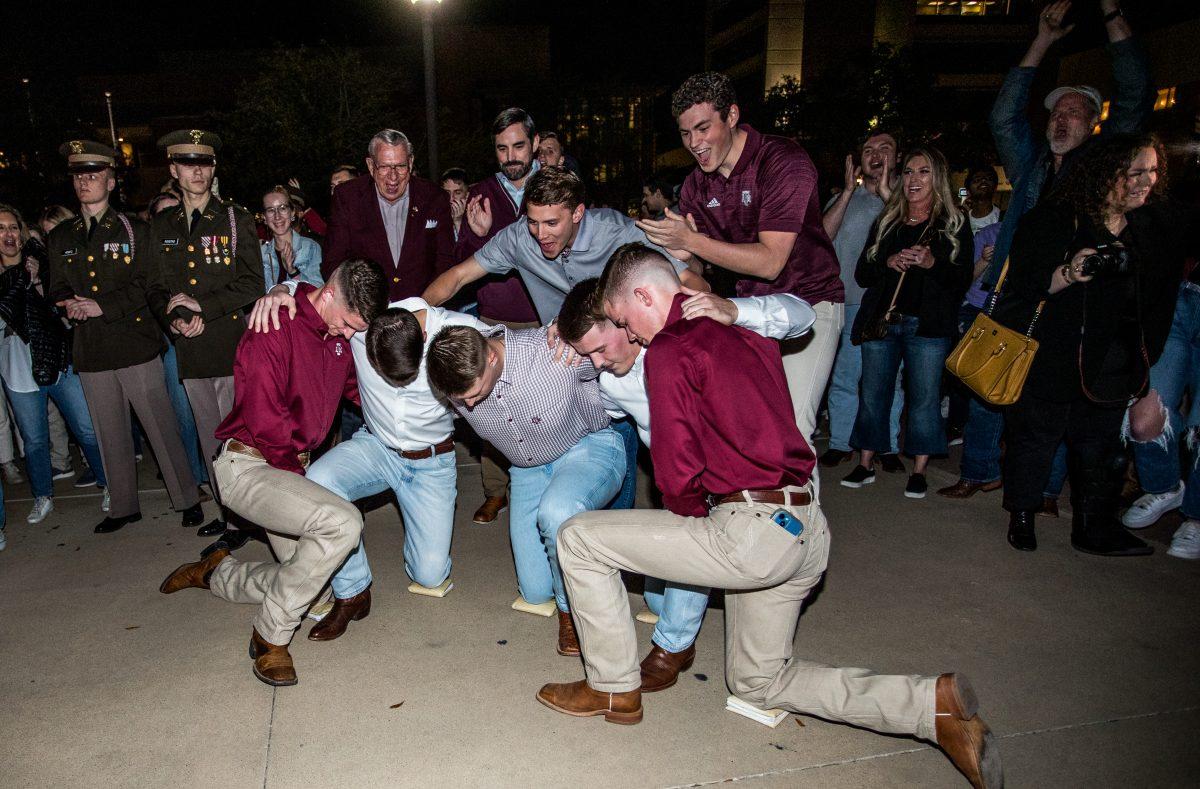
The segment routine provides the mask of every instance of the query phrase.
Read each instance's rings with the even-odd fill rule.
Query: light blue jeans
[[[852,344],[851,338],[854,321],[861,305],[848,303],[845,307],[845,321],[840,338],[827,396],[830,428],[829,448],[847,452],[851,450],[850,439],[859,407],[860,382],[862,375],[862,352],[860,347]],[[894,395],[890,415],[889,429],[891,442],[889,452],[894,453],[898,452],[898,443],[900,416],[904,406],[904,394],[901,384],[901,377],[897,375]]]
[[[626,471],[626,451],[623,439],[613,428],[609,427],[585,437],[576,445],[552,462],[528,468],[512,466],[510,470],[510,539],[520,594],[528,603],[539,604],[554,598],[560,611],[569,610],[557,556],[557,533],[563,523],[579,512],[604,509],[620,492]]]
[[[42,386],[35,392],[15,392],[5,387],[25,449],[26,464],[32,492],[35,497],[53,496],[53,486],[49,437],[48,400],[52,399],[58,406],[68,427],[75,437],[101,488],[107,486],[100,453],[80,379],[71,368],[61,373],[54,385]]]
[[[1200,423],[1200,290],[1186,282],[1179,290],[1171,329],[1161,355],[1150,371],[1150,387],[1157,391],[1168,413],[1171,430],[1164,446],[1154,441],[1143,443],[1132,442],[1139,479],[1144,493],[1161,494],[1176,489],[1181,478],[1186,478],[1186,487],[1181,511],[1186,518],[1200,518],[1200,467],[1194,461],[1187,467],[1181,466],[1179,439]],[[1180,413],[1185,394],[1191,402],[1186,415]]]
[[[180,435],[193,476],[199,485],[208,482],[207,467],[201,455],[197,429],[193,413],[184,387],[179,376],[176,350],[173,343],[167,342],[167,349],[162,358],[165,379],[168,393],[175,415]],[[138,432],[135,428],[135,439]]]
[[[308,479],[352,502],[391,489],[395,494],[403,517],[405,571],[411,579],[422,586],[436,587],[449,577],[451,566],[450,552],[457,492],[456,453],[448,452],[420,460],[409,460],[386,446],[364,426],[349,440],[338,444],[310,466],[306,473]],[[331,584],[335,597],[345,600],[364,591],[373,581],[362,539],[334,575]]]

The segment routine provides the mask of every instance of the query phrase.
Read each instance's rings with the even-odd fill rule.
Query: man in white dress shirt
[[[486,332],[491,327],[470,316],[430,306],[418,297],[396,301],[372,322],[367,331],[355,334],[351,340],[365,423],[349,440],[338,444],[311,465],[305,476],[345,499],[355,501],[392,489],[399,503],[405,527],[404,558],[407,575],[424,591],[442,596],[452,587],[450,550],[457,490],[457,467],[452,436],[453,416],[442,398],[430,391],[423,359],[428,342],[446,325],[467,325]],[[362,540],[330,580],[335,601],[332,609],[309,633],[308,639],[317,641],[334,640],[344,633],[349,623],[366,617],[370,610],[372,576]],[[266,330],[281,306],[291,310],[293,302],[286,282],[257,304],[250,323],[256,330]],[[383,365],[385,369],[401,369],[401,375],[388,381],[376,370],[377,355],[407,359],[409,363]]]
[[[597,370],[602,393],[611,404],[610,416],[617,418],[628,414],[634,421],[643,444],[650,447],[650,407],[646,391],[643,366],[646,350],[604,315],[603,306],[595,302],[597,279],[588,279],[575,286],[566,297],[558,317],[559,335],[578,353],[590,359]],[[646,577],[643,595],[649,609],[659,616],[653,635],[651,652],[641,661],[642,693],[664,690],[676,684],[679,673],[691,665],[695,652],[694,644],[706,611],[709,589]],[[690,320],[704,315],[727,325],[738,325],[772,339],[792,339],[808,332],[817,318],[812,307],[798,297],[783,294],[727,300],[710,293],[693,293],[683,304],[683,317]]]

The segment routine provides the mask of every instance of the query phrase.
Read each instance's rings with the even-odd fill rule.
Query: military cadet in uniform
[[[180,374],[192,409],[210,479],[219,502],[212,462],[220,444],[213,433],[232,408],[234,400],[233,364],[238,343],[246,327],[242,309],[255,301],[264,291],[263,271],[254,219],[248,211],[214,195],[212,188],[220,139],[215,133],[199,130],[180,130],[161,137],[157,144],[166,151],[171,173],[181,187],[182,203],[153,217],[150,233],[151,283],[146,294],[152,311],[168,328],[174,338]],[[219,519],[202,528],[201,534],[214,534],[225,530],[224,523]]]
[[[161,331],[147,305],[144,278],[149,239],[146,224],[115,211],[108,202],[115,185],[115,151],[99,143],[75,140],[61,146],[81,207],[81,216],[62,222],[49,234],[50,271],[48,292],[76,324],[73,342],[74,366],[81,380],[101,452],[111,498],[109,516],[94,529],[99,533],[111,532],[141,519],[130,413],[131,405],[150,440],[174,508],[183,511],[182,525],[193,528],[203,521],[198,492],[177,427],[166,388],[161,355],[166,348]]]

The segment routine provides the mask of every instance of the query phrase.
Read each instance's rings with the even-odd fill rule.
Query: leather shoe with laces
[[[1037,547],[1035,527],[1035,513],[1031,511],[1016,511],[1011,513],[1007,537],[1009,543],[1013,548],[1023,551],[1034,551]]]
[[[640,689],[635,689],[627,692],[607,693],[593,690],[584,679],[571,683],[551,683],[542,687],[536,695],[537,700],[544,705],[562,713],[578,717],[586,717],[603,715],[606,721],[626,725],[638,724],[643,718]]]
[[[943,674],[938,678],[936,686],[936,700],[935,733],[937,744],[956,767],[976,789],[998,789],[1003,786],[1003,771],[999,754],[989,728],[978,714],[978,700],[968,680],[960,674]]]
[[[208,589],[211,572],[230,554],[227,549],[222,548],[214,551],[199,561],[187,563],[180,566],[165,579],[160,586],[160,593],[169,594],[188,588],[195,588]]]
[[[1002,487],[1002,480],[983,483],[969,481],[964,479],[960,479],[951,486],[941,488],[937,491],[938,495],[954,499],[966,499],[979,492],[988,492],[996,490]]]
[[[559,630],[557,650],[558,654],[564,656],[581,656],[581,651],[576,632],[570,613],[558,610]]]
[[[252,629],[252,636],[249,649],[249,656],[254,660],[253,673],[261,681],[272,686],[290,686],[298,684],[298,678],[287,646],[274,645],[262,639],[255,629]]]
[[[371,591],[369,587],[353,597],[344,600],[335,598],[333,606],[327,615],[311,629],[308,635],[308,640],[319,641],[330,641],[342,636],[351,621],[359,621],[369,615],[371,604]]]
[[[679,652],[670,652],[653,643],[651,650],[641,663],[641,692],[650,693],[667,689],[676,684],[679,673],[692,665],[695,655],[695,648],[694,644]]]

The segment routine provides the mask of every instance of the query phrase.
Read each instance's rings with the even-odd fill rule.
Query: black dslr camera
[[[1081,274],[1085,276],[1093,276],[1100,274],[1105,276],[1127,274],[1131,269],[1130,257],[1127,249],[1122,244],[1106,244],[1097,246],[1095,253],[1084,258],[1081,264]]]

